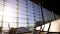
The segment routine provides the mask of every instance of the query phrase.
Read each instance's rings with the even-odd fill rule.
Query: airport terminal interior
[[[42,2],[38,2],[38,4],[31,0],[0,0],[0,34],[60,34],[60,15],[54,13],[53,10],[49,10],[45,8],[42,6],[44,4]]]

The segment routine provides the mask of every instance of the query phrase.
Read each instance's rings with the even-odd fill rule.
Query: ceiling
[[[60,12],[58,11],[60,11],[58,7],[59,7],[59,3],[58,0],[30,0],[38,4],[38,2],[43,2],[43,7],[51,11],[53,10],[54,13],[58,15],[60,15]]]

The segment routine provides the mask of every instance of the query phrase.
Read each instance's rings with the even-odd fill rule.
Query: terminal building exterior
[[[18,28],[23,27],[27,28],[32,31],[33,30],[34,30],[35,23],[38,21],[42,21],[42,15],[41,10],[41,6],[29,0],[0,0],[0,27],[2,27],[2,30],[9,30],[11,28]],[[54,17],[54,13],[49,11],[49,10],[46,9],[42,7],[43,13],[44,18],[43,16],[45,22],[46,21],[50,21],[55,19]],[[55,16],[57,19],[59,16],[55,14]],[[58,17],[56,17],[56,16],[57,16]]]

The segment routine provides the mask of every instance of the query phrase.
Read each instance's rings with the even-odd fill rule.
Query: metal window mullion
[[[18,1],[20,0],[16,0],[16,8],[17,14],[16,12],[17,16],[17,28],[19,25],[18,26],[19,23],[19,19],[18,8],[18,4],[19,6]]]
[[[41,29],[40,30],[42,29],[42,31],[45,31],[43,30],[44,28],[42,28],[42,25],[44,24],[44,15],[43,15],[43,9],[42,9],[42,5],[44,5],[42,4],[43,2],[41,1],[41,3],[39,2],[39,5],[41,6],[41,16],[42,16],[42,23],[41,23]],[[45,25],[44,25],[45,28]],[[41,4],[41,5],[40,4]]]
[[[35,23],[33,24],[35,24],[33,32],[33,34],[38,34],[40,32],[36,33],[36,25],[36,23],[35,25],[36,21],[36,17],[35,14],[34,3],[33,4],[33,13],[34,21]]]
[[[29,25],[28,27],[29,23],[29,20],[28,15],[29,17],[28,12],[28,3],[27,5],[28,1],[29,0],[26,0],[26,13],[27,19],[26,17],[27,21],[27,29],[29,29]]]
[[[3,29],[3,24],[4,12],[5,4],[5,0],[3,0],[3,9],[2,18],[2,22],[1,26]]]
[[[34,6],[34,2],[33,5],[33,12],[34,22],[37,20],[34,18],[36,18],[35,13]],[[36,27],[37,26],[33,27],[36,28]],[[34,24],[35,24],[36,23],[34,23]]]

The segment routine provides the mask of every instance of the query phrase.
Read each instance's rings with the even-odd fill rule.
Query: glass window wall
[[[17,24],[18,26],[19,27],[29,27],[31,31],[32,27],[33,29],[35,24],[37,21],[43,20],[42,19],[41,9],[39,5],[34,3],[29,0],[18,0],[18,5],[16,0],[7,0],[3,1],[5,0],[0,0],[0,25],[1,25],[3,21],[3,27],[2,25],[4,31],[5,30],[9,30],[9,27],[10,25],[10,28],[15,27],[13,28],[17,28]],[[50,18],[50,21],[53,17],[52,18],[53,14],[52,12],[48,12],[50,11],[48,10],[44,8],[43,7],[43,11],[44,21],[48,21]],[[4,4],[4,2],[5,2],[5,3]],[[29,25],[30,26],[28,26],[28,25]],[[6,27],[5,28],[5,26],[6,26]],[[8,24],[9,24],[9,25],[8,25]]]

